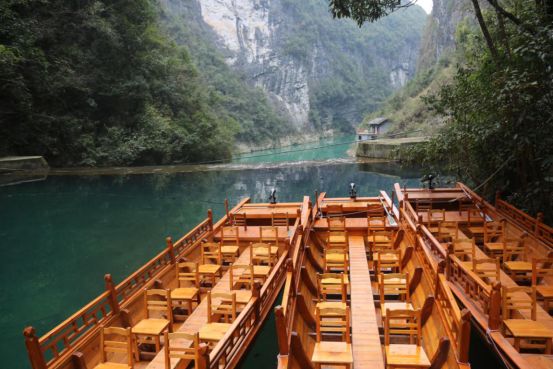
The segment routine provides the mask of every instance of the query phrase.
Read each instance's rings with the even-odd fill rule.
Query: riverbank
[[[428,137],[409,137],[405,138],[396,138],[372,140],[358,142],[355,154],[357,157],[377,159],[400,160],[405,149],[416,145],[428,141]]]

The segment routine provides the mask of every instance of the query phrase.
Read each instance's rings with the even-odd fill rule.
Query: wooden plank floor
[[[207,323],[207,299],[204,298],[192,313],[180,327],[175,331],[188,333],[192,334],[199,331],[201,327]],[[213,288],[212,292],[230,292],[230,271],[227,271]],[[164,351],[163,350],[145,367],[148,369],[165,369],[165,360]],[[248,246],[241,254],[234,263],[236,265],[241,265],[250,264],[250,252]],[[190,347],[192,341],[186,340],[181,340],[174,345],[179,346],[185,346]],[[178,363],[178,359],[173,359],[171,362],[171,368],[175,368]]]
[[[379,334],[376,313],[371,286],[371,282],[366,255],[363,236],[350,236],[349,241],[350,273],[351,305],[352,325],[352,335],[354,366],[355,369],[361,369],[365,368],[376,369],[384,369],[384,361]]]

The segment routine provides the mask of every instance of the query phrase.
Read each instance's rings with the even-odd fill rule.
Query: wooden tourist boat
[[[288,368],[353,367],[357,369],[400,368],[407,367],[430,368],[450,368],[469,367],[468,354],[470,335],[470,311],[460,311],[443,273],[443,266],[432,257],[426,244],[427,240],[400,212],[385,193],[381,191],[381,196],[370,198],[326,198],[324,193],[318,197],[312,211],[313,226],[294,255],[290,255],[282,303],[274,309],[279,350],[278,365],[280,369]]]
[[[32,369],[101,369],[144,368],[151,369],[184,368],[193,361],[196,368],[232,368],[236,366],[263,323],[285,281],[287,260],[303,242],[303,230],[311,225],[309,197],[305,197],[302,203],[252,204],[246,199],[239,203],[215,224],[210,210],[207,218],[175,243],[168,237],[166,249],[116,286],[109,274],[105,276],[106,291],[45,335],[38,337],[31,326],[24,330],[25,341]]]
[[[533,218],[497,197],[494,207],[460,182],[455,188],[419,189],[402,189],[397,183],[395,187],[402,217],[424,238],[428,254],[433,262],[444,266],[444,272],[447,283],[462,305],[469,309],[480,331],[507,366],[519,368],[551,368],[553,364],[552,356],[553,320],[550,314],[550,302],[553,298],[553,229],[542,223],[542,215]]]

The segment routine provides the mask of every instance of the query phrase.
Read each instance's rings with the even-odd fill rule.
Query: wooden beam
[[[451,344],[449,338],[445,337],[441,337],[439,343],[438,347],[431,360],[431,365],[429,369],[440,369],[447,360],[448,355]]]
[[[414,248],[413,246],[410,246],[405,249],[405,252],[401,260],[401,269],[403,270],[407,265],[411,259],[411,258],[413,254]]]
[[[71,360],[74,369],[87,369],[87,367],[85,361],[84,355],[81,351],[76,351],[71,354]]]
[[[500,315],[501,311],[501,282],[495,281],[493,285],[492,284],[492,289],[490,293],[490,299],[488,315],[488,325],[490,330],[499,330],[501,323],[501,319]]]
[[[23,332],[25,339],[25,343],[30,363],[33,369],[45,369],[47,368],[45,360],[40,346],[39,339],[36,335],[35,328],[28,326],[30,327],[25,328]]]
[[[433,295],[429,295],[425,300],[422,307],[421,312],[421,324],[423,327],[430,317],[431,316],[435,300],[435,298]]]
[[[173,238],[169,236],[167,237],[166,238],[166,243],[169,256],[170,256],[171,264],[175,264],[176,259],[175,261],[174,245],[172,239]]]
[[[461,325],[459,334],[458,351],[458,358],[459,362],[464,363],[469,363],[469,348],[470,344],[471,324],[471,312],[466,308],[461,311]]]
[[[410,281],[409,290],[410,295],[414,295],[414,293],[421,281],[423,272],[423,268],[421,267],[416,267],[414,271],[413,275]]]
[[[314,330],[316,325],[316,321],[315,318],[308,308],[305,300],[302,294],[298,293],[297,295],[296,304],[298,311],[306,323]]]
[[[283,307],[279,305],[279,306],[275,307],[274,311],[275,317],[277,338],[279,350],[279,355],[288,355],[289,351],[288,342],[288,337],[286,323],[286,317],[284,316]]]
[[[305,352],[299,336],[297,332],[292,332],[291,337],[291,347],[292,355],[298,362],[300,368],[305,369],[315,369],[310,359]]]
[[[305,267],[306,266],[302,266],[301,269],[301,281],[305,284],[309,291],[313,296],[318,297],[318,291],[316,286],[314,285],[312,280],[310,276]]]
[[[117,296],[114,283],[113,282],[111,274],[106,274],[104,277],[106,290],[109,292],[108,298],[108,302],[112,311],[114,314],[118,314],[120,312],[120,308],[119,303],[117,300]]]

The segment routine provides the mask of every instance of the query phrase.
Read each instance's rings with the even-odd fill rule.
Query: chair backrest
[[[332,217],[326,217],[328,230],[330,232],[342,232],[346,231],[346,218],[342,216],[336,216]]]
[[[289,221],[289,217],[288,213],[284,212],[285,213],[272,213],[272,226],[275,227],[285,227],[288,231],[290,227]]]
[[[325,271],[337,270],[345,272],[348,270],[348,252],[344,250],[340,250],[339,248],[328,248],[328,247],[324,249],[324,264]]]
[[[459,237],[459,227],[457,222],[451,221],[441,221],[438,225],[438,238],[446,238],[450,237],[453,240],[457,240]]]
[[[485,222],[483,227],[484,233],[484,242],[493,242],[503,238],[504,236],[504,224],[505,220],[500,220],[502,221]]]
[[[387,220],[386,216],[381,216],[369,215],[367,219],[368,221],[368,229],[371,230],[385,230],[386,228],[386,220]]]
[[[369,243],[369,248],[372,253],[376,252],[392,250],[394,243],[392,232],[388,231],[369,231],[369,235],[368,239]]]
[[[429,209],[427,215],[428,213],[428,223],[431,224],[440,224],[438,223],[446,220],[445,212],[445,209]]]
[[[383,206],[379,203],[377,204],[368,204],[367,207],[367,217],[375,216],[378,217],[385,216],[385,211]]]
[[[226,323],[231,323],[235,320],[237,315],[236,304],[236,295],[234,292],[230,293],[213,293],[210,291],[208,291],[207,298],[207,314],[208,323],[217,322],[222,318]],[[219,304],[214,305],[213,300],[216,299],[220,299]]]
[[[487,284],[492,284],[493,280],[498,281],[500,280],[500,258],[479,258],[473,257],[472,262],[472,271],[476,274],[482,279],[486,278],[491,279]]]
[[[191,283],[194,287],[199,288],[200,286],[200,278],[198,266],[198,263],[192,262],[180,262],[176,264],[176,274],[178,282],[178,287],[188,287]]]
[[[467,210],[467,221],[469,225],[477,223],[477,224],[486,222],[485,221],[485,215],[483,215],[482,211],[478,209],[472,208]]]
[[[210,242],[206,242],[201,244],[201,256],[202,264],[216,264],[221,265],[222,261],[221,243]]]
[[[268,243],[250,243],[250,259],[251,263],[256,265],[261,264],[261,265],[265,264],[271,266],[275,263],[275,259],[274,255],[271,255],[271,251],[272,245]]]
[[[347,299],[347,286],[345,280],[344,273],[325,273],[321,274],[317,274],[317,284],[319,296],[318,297],[319,301],[327,301],[328,295],[337,295],[341,296],[341,301],[345,303]]]
[[[231,265],[229,269],[229,274],[230,290],[246,288],[246,289],[251,290],[253,289],[254,279],[254,272],[253,265]]]
[[[503,261],[525,260],[527,256],[527,249],[525,245],[525,242],[523,238],[503,238],[503,245],[504,246],[503,253]]]
[[[503,319],[509,319],[513,316],[510,314],[514,311],[520,312],[525,311],[529,312],[532,320],[536,320],[536,290],[535,286],[531,287],[515,286],[517,287],[508,287],[502,286],[502,307]]]
[[[532,260],[532,287],[540,284],[544,278],[553,277],[553,258],[543,258],[539,259],[534,257]]]
[[[415,310],[386,310],[386,318],[384,321],[385,347],[390,345],[390,335],[398,335],[409,336],[410,342],[411,344],[416,337],[416,345],[421,346],[422,332],[421,321],[421,312],[420,308]]]
[[[161,316],[165,317],[170,323],[171,328],[173,323],[172,304],[170,290],[162,289],[145,289],[144,298],[145,298],[146,314],[146,318],[153,318]]]
[[[328,216],[342,216],[344,213],[342,204],[328,204],[326,207],[326,212]]]
[[[397,295],[405,301],[410,302],[409,279],[409,273],[387,273],[389,274],[380,273],[378,276],[378,283],[381,303],[385,302],[386,295]]]
[[[467,261],[475,258],[476,250],[476,246],[475,239],[473,238],[471,239],[458,239],[452,241],[453,249],[453,254],[462,261]]]
[[[321,342],[323,334],[332,334],[334,335],[338,333],[342,335],[342,340],[348,343],[351,343],[350,330],[350,315],[349,306],[344,308],[316,308],[316,338],[317,342]]]
[[[347,231],[335,231],[331,232],[328,232],[327,237],[326,243],[325,247],[329,249],[338,249],[346,251],[348,250],[349,242],[349,236]]]
[[[375,273],[379,273],[385,270],[395,270],[399,271],[401,267],[401,252],[400,248],[395,250],[379,251],[374,270],[375,270]]]
[[[246,213],[233,213],[232,215],[231,213],[232,223],[233,225],[239,227],[244,227],[244,229],[247,229],[247,217]]]
[[[418,213],[423,212],[427,212],[432,209],[432,202],[427,200],[418,200],[418,198],[415,202],[415,211]]]
[[[109,327],[102,327],[101,332],[101,341],[100,345],[102,350],[101,357],[101,362],[103,363],[108,362],[107,353],[117,354],[126,354],[127,358],[127,365],[133,368],[133,360],[131,340],[131,328]],[[120,340],[115,340],[116,336]]]
[[[172,369],[171,364],[171,358],[190,360],[194,361],[194,369],[199,358],[199,345],[200,347],[199,333],[190,334],[181,332],[170,333],[166,331],[164,334],[165,367],[165,369]],[[176,346],[174,341],[180,341],[183,340],[187,340],[192,342],[191,346],[186,345],[182,346]]]
[[[235,226],[226,226],[221,228],[221,242],[226,245],[232,244],[235,245],[239,245],[240,243],[239,232],[239,227]]]
[[[273,226],[260,226],[259,229],[260,233],[260,237],[259,242],[262,243],[271,243],[277,246],[278,246],[279,242],[279,235],[278,228]]]

